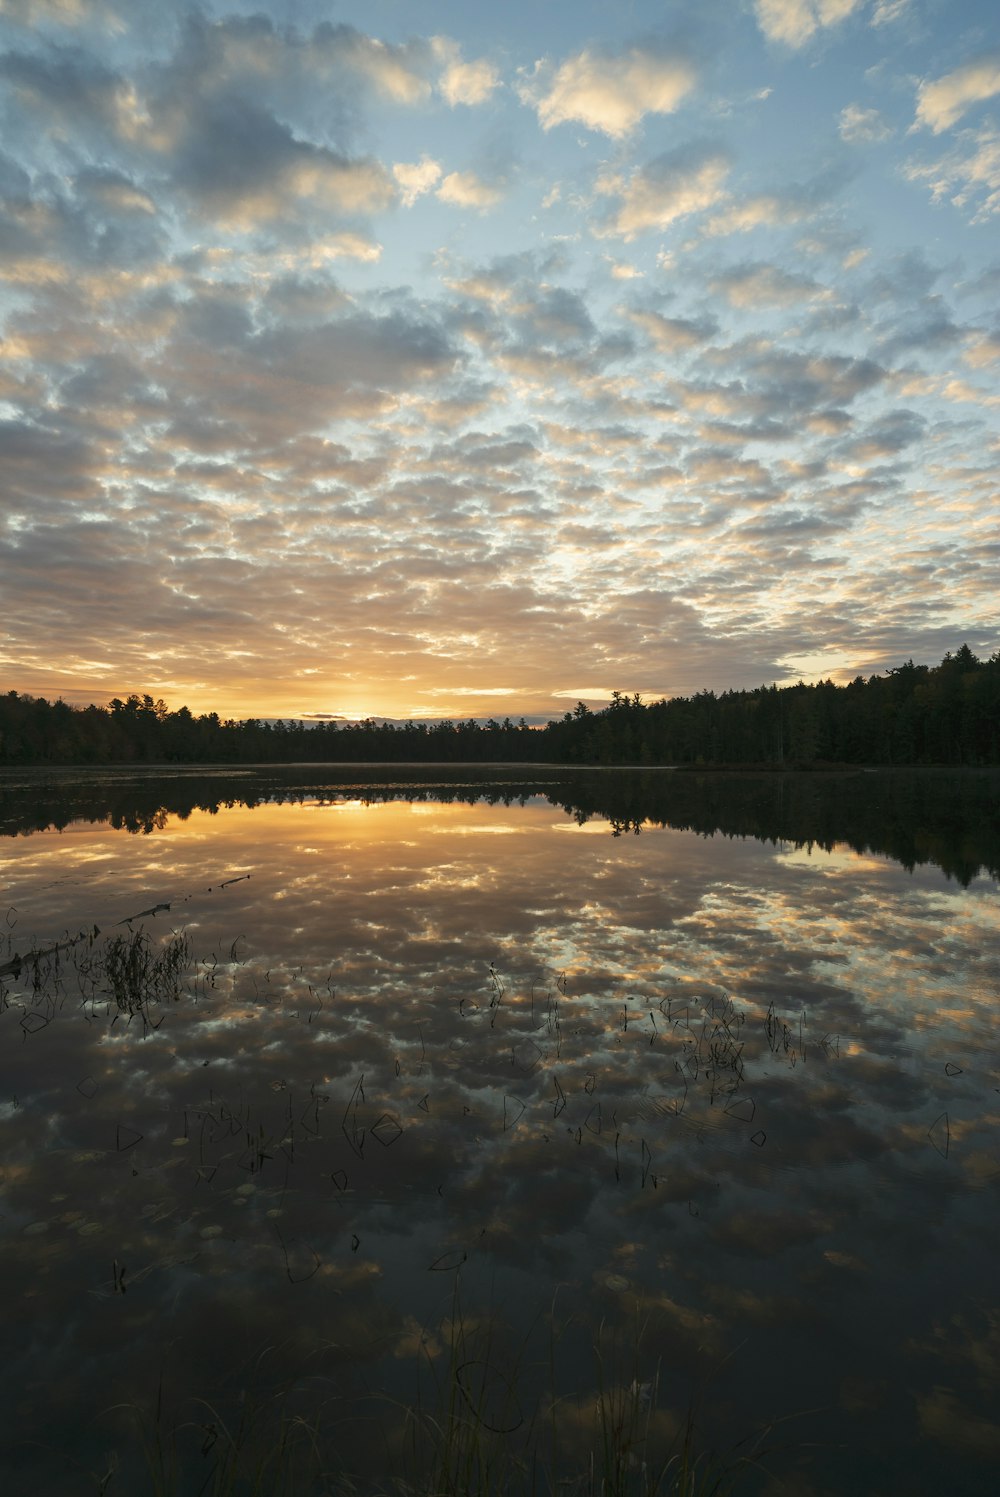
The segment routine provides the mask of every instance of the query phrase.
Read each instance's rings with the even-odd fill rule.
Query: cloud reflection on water
[[[115,1438],[92,1428],[97,1410],[154,1388],[161,1362],[184,1395],[296,1383],[300,1395],[329,1398],[341,1420],[372,1390],[406,1398],[416,1353],[440,1342],[453,1276],[427,1267],[458,1259],[471,1314],[491,1300],[520,1334],[558,1298],[566,1322],[565,1394],[585,1402],[593,1379],[580,1356],[587,1326],[645,1324],[645,1358],[660,1361],[669,1406],[682,1407],[693,1383],[712,1377],[706,1432],[716,1442],[809,1408],[794,1438],[824,1442],[820,1465],[806,1448],[788,1456],[795,1491],[845,1491],[857,1468],[917,1491],[943,1490],[956,1459],[970,1493],[988,1490],[985,1464],[998,1435],[982,1370],[991,1343],[991,1209],[997,1183],[997,1050],[992,1017],[1000,944],[996,885],[983,877],[964,890],[927,867],[911,875],[888,860],[649,828],[637,839],[554,821],[550,804],[263,806],[170,818],[151,840],[80,824],[17,844],[5,877],[14,950],[97,924],[104,937],[137,911],[170,904],[143,924],[156,937],[183,930],[195,958],[177,1000],[156,1006],[154,1030],[79,995],[79,949],[38,990],[7,977],[1,1066],[7,1373],[25,1438],[61,1421],[82,1463]],[[43,1453],[25,1447],[4,1457],[37,1492],[57,1489]],[[365,1440],[344,1455],[363,1463]]]

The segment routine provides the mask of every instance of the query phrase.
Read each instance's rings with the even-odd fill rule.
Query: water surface
[[[5,1489],[40,1494],[80,1490],[133,1493],[151,1431],[181,1462],[175,1491],[196,1492],[248,1410],[257,1435],[299,1415],[317,1429],[323,1465],[374,1491],[417,1476],[427,1451],[405,1409],[442,1419],[452,1405],[504,1453],[510,1483],[543,1434],[544,1472],[575,1478],[614,1397],[643,1416],[630,1481],[672,1449],[693,1409],[697,1448],[727,1464],[754,1452],[741,1491],[992,1493],[1000,1447],[995,1401],[1000,1349],[995,1263],[998,1179],[1000,923],[993,870],[995,781],[741,779],[475,771],[438,774],[425,767],[382,776],[310,768],[246,776],[10,775],[5,782],[0,1053]],[[174,959],[130,989],[126,954]]]

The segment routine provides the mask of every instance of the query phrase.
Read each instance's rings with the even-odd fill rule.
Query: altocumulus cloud
[[[601,176],[596,185],[599,193],[613,200],[614,205],[597,230],[600,234],[620,236],[627,242],[642,234],[667,228],[677,221],[711,207],[720,200],[731,165],[729,153],[715,144],[699,143],[665,152],[627,174],[613,170]]]
[[[321,25],[274,3],[177,11],[136,0],[16,0],[0,13],[0,272],[3,654],[6,688],[100,699],[135,688],[225,712],[494,712],[500,691],[513,714],[559,711],[579,681],[657,693],[778,680],[807,658],[843,671],[998,644],[995,536],[996,265],[975,221],[994,216],[999,194],[996,51],[981,29],[924,17],[896,1],[762,0],[750,7],[708,3],[675,35],[651,0],[630,11],[547,7],[544,32],[500,11],[490,31],[465,18],[442,37],[439,12],[418,0],[375,35],[358,0]]]
[[[577,122],[616,139],[628,135],[647,114],[672,114],[696,86],[697,76],[692,63],[682,55],[635,46],[617,55],[585,50],[567,59],[554,72],[545,61],[537,63],[532,74],[520,84],[521,98],[536,108],[540,123],[546,131],[562,123]]]

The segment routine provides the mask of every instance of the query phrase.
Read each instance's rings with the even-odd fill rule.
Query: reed
[[[185,934],[174,935],[163,945],[155,946],[144,928],[108,938],[98,959],[106,991],[114,1000],[120,1012],[130,1014],[147,1010],[150,1002],[177,999],[182,976],[190,961],[190,945]]]
[[[643,1379],[642,1327],[636,1324],[630,1343],[601,1323],[592,1342],[591,1387],[583,1396],[561,1394],[552,1383],[532,1404],[527,1388],[537,1386],[538,1365],[527,1365],[527,1341],[510,1357],[503,1354],[497,1319],[464,1314],[456,1287],[452,1310],[442,1324],[447,1344],[441,1366],[427,1355],[424,1378],[411,1406],[376,1394],[374,1422],[388,1456],[383,1476],[359,1475],[343,1442],[343,1430],[321,1410],[307,1418],[292,1409],[292,1395],[241,1401],[233,1415],[204,1400],[192,1401],[187,1419],[170,1418],[161,1382],[152,1407],[116,1406],[128,1415],[146,1477],[142,1491],[150,1497],[735,1497],[742,1474],[763,1459],[765,1430],[722,1460],[699,1445],[695,1407],[680,1415],[663,1407],[658,1366]],[[96,1487],[102,1497],[134,1497],[135,1448],[117,1455]]]

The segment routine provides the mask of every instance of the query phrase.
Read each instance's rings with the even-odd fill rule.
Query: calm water
[[[421,1418],[496,1456],[509,1491],[534,1455],[536,1487],[583,1477],[607,1417],[630,1414],[631,1484],[672,1452],[693,1413],[695,1450],[728,1467],[753,1454],[738,1491],[799,1494],[996,1492],[999,1454],[1000,1301],[997,1296],[1000,926],[995,857],[997,781],[853,776],[842,781],[602,774],[393,771],[378,784],[314,768],[253,776],[8,775],[1,786],[0,1019],[3,1491],[44,1494],[153,1491],[143,1460],[178,1470],[170,1492],[195,1493],[221,1474],[231,1435],[248,1461],[310,1423],[324,1470],[352,1474],[359,1491],[389,1490],[433,1461]],[[335,1492],[302,1466],[297,1493]]]

